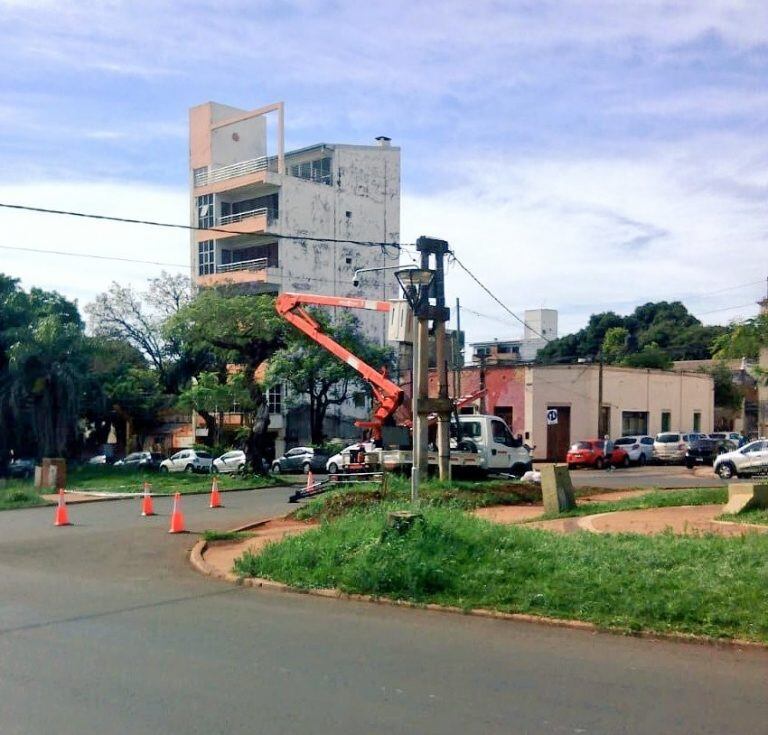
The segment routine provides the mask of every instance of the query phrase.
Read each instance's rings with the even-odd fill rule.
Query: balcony
[[[233,283],[267,282],[268,258],[256,258],[258,259],[247,260],[217,265],[214,273],[198,276],[197,283],[201,286],[216,286]]]
[[[209,239],[213,236],[217,239],[226,239],[233,236],[244,235],[253,235],[265,233],[268,229],[269,225],[275,222],[278,216],[277,209],[270,207],[260,207],[254,209],[218,217],[212,226],[216,228],[215,234],[205,230],[198,230],[196,234],[198,241]]]
[[[195,188],[203,187],[220,182],[251,175],[256,173],[268,171],[277,172],[277,157],[262,157],[248,160],[210,170],[206,169],[199,169],[194,172],[193,179],[193,184]]]

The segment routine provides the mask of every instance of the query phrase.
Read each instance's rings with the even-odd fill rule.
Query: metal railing
[[[199,170],[194,173],[194,186],[198,187],[225,180],[265,170],[276,170],[276,161],[275,157],[261,157],[232,164],[211,170]]]
[[[268,219],[274,218],[270,214],[271,210],[267,206],[255,209],[228,215],[220,216],[218,224],[221,225],[225,225],[239,222],[245,219],[253,217],[267,215]]]
[[[215,272],[219,273],[223,273],[235,271],[250,270],[262,270],[268,267],[268,258],[259,258],[218,265]]]

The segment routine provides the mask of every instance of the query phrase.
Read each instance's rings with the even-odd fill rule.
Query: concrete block
[[[41,489],[50,488],[56,489],[66,487],[67,471],[66,464],[66,460],[62,458],[43,458],[41,467],[36,469],[35,474],[35,483],[36,487]],[[40,470],[38,476],[38,469]]]
[[[546,464],[541,466],[541,483],[544,508],[546,513],[558,513],[574,509],[576,505],[575,495],[567,465],[563,464]]]
[[[757,484],[749,483],[730,483],[728,487],[729,499],[723,511],[726,514],[736,514],[749,509],[756,508],[768,508],[768,483]]]

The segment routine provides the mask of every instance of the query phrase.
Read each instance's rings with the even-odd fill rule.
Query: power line
[[[144,264],[173,267],[179,267],[188,268],[189,264],[168,263],[166,262],[127,258],[115,256],[108,256],[86,253],[70,252],[50,249],[36,248],[16,246],[0,245],[0,249],[46,254],[52,254],[65,256],[86,258]]]
[[[45,214],[76,217],[129,224],[134,224],[192,231],[219,233],[231,235],[255,235],[274,238],[316,242],[341,243],[354,244],[372,247],[401,249],[400,243],[381,241],[371,241],[340,238],[335,238],[289,235],[265,231],[235,232],[218,227],[202,227],[134,218],[121,217],[67,210],[63,210],[0,202],[0,208],[10,209]]]
[[[486,286],[453,254],[453,261],[457,263],[473,281],[510,315],[532,333],[536,335],[548,343],[552,341],[540,333],[529,325],[521,318],[510,309]]]

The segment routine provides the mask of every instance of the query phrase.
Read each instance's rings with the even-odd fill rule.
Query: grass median
[[[424,507],[424,520],[407,533],[400,536],[386,525],[386,511],[403,505],[386,503],[366,509],[352,511],[311,531],[268,546],[258,554],[247,553],[234,563],[237,574],[274,579],[301,588],[337,588],[347,592],[467,608],[482,608],[588,621],[611,630],[673,632],[768,642],[768,536],[755,534],[732,538],[709,535],[682,537],[665,534],[649,537],[634,535],[556,534],[519,526],[498,526],[468,515],[460,509],[448,507]]]
[[[762,525],[768,525],[768,510],[764,509],[750,509],[737,514],[724,514],[718,517],[718,520],[722,520],[739,523]]]
[[[211,489],[212,474],[144,472],[108,466],[85,466],[69,470],[67,488],[71,490],[84,490],[121,493],[139,493],[143,491],[143,482],[148,482],[151,486],[151,492],[164,494],[205,492]],[[217,476],[220,490],[268,487],[285,484],[285,480],[271,476],[222,474]]]
[[[15,480],[10,480],[4,487],[0,488],[0,511],[7,510],[45,505],[46,501],[42,499],[39,492],[29,483]]]

